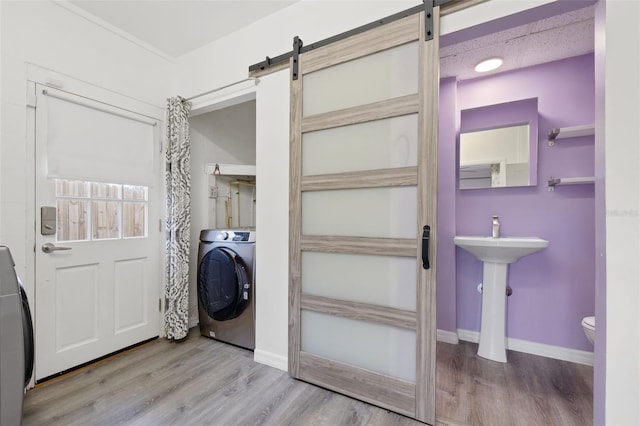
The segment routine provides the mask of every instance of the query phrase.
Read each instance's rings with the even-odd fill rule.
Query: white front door
[[[47,154],[52,147],[52,137],[58,117],[51,113],[51,90],[37,84],[36,130],[35,205],[36,210],[35,255],[35,318],[36,342],[35,377],[37,381],[158,335],[160,327],[159,294],[162,276],[160,266],[160,192],[157,177],[151,185],[129,184],[114,176],[113,185],[102,179],[54,178],[51,174],[51,156]],[[65,101],[74,108],[95,108],[101,104],[86,104],[84,98],[65,93]],[[152,131],[155,148],[159,147],[159,125]],[[110,107],[109,119],[117,119],[117,109]],[[100,137],[85,142],[96,144]],[[161,155],[153,155],[154,162],[158,162]],[[156,164],[153,169],[157,176],[159,169]]]

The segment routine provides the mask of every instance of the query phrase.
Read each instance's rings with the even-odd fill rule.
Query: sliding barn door
[[[291,111],[290,266],[290,332],[289,371],[292,376],[429,423],[435,422],[435,257],[437,170],[438,42],[438,8],[434,8],[434,39],[425,42],[424,13],[413,15],[299,55],[297,79],[292,71]],[[430,226],[431,241],[422,238],[424,225]],[[429,269],[423,268],[423,257],[431,264]]]

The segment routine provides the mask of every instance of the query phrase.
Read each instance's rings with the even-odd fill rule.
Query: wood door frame
[[[430,243],[431,250],[429,258],[431,269],[425,269],[418,263],[418,274],[422,275],[418,281],[424,285],[417,287],[417,322],[431,326],[418,328],[422,334],[418,337],[416,379],[416,400],[427,400],[427,405],[416,404],[416,419],[435,425],[436,383],[436,352],[437,330],[436,324],[437,252],[437,239],[438,231],[437,220],[438,168],[438,153],[439,131],[438,123],[439,103],[439,45],[440,23],[439,8],[434,8],[433,30],[435,42],[420,43],[419,56],[419,97],[419,131],[418,158],[425,158],[418,170],[418,186],[420,193],[418,199],[418,225],[431,224]],[[425,40],[425,30],[424,19],[420,19],[420,40]],[[435,117],[429,127],[428,117]],[[419,247],[417,258],[421,256]],[[430,91],[435,89],[436,93]]]
[[[436,247],[438,107],[439,59],[439,7],[434,9],[434,39],[426,42],[424,12],[408,16],[399,20],[300,55],[297,62],[299,79],[291,79],[290,173],[289,326],[289,373],[293,376],[430,423],[435,423],[435,392],[436,298],[436,250],[431,250],[431,269],[422,269],[422,252],[418,237],[424,224],[431,225],[432,247]],[[404,256],[416,258],[417,277],[416,312],[357,302],[340,301],[330,298],[301,294],[301,251],[311,251]],[[302,176],[302,133],[405,115],[418,113],[418,165],[414,167],[308,176]],[[417,198],[418,210],[415,238],[369,238],[302,235],[302,191],[334,189],[389,187],[416,186],[419,190]],[[302,76],[315,71],[418,40],[419,80],[418,93],[364,105],[306,117],[302,117]],[[416,331],[416,383],[361,369],[301,351],[301,309],[409,329]],[[356,374],[368,384],[366,388],[351,380]],[[378,396],[383,396],[391,403],[381,403]],[[427,200],[433,201],[423,208]],[[291,57],[290,70],[294,69]]]

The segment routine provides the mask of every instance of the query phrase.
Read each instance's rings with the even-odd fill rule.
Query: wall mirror
[[[459,189],[498,188],[520,186],[535,186],[537,182],[538,111],[537,98],[521,100],[461,110],[461,117],[459,171]]]

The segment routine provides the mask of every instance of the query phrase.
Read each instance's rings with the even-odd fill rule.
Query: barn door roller
[[[433,39],[433,14],[434,0],[423,0],[424,6],[425,31],[425,41],[429,41]]]
[[[293,48],[292,52],[293,54],[292,59],[293,57],[292,72],[292,79],[297,81],[298,77],[298,69],[299,57],[300,51],[303,45],[303,41],[296,35],[293,40]]]

